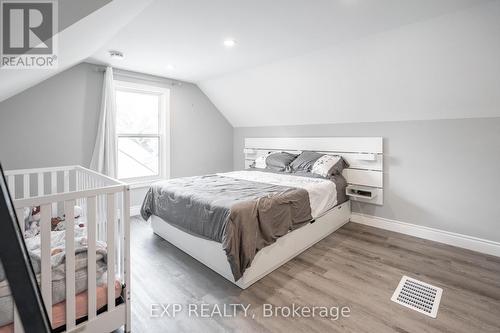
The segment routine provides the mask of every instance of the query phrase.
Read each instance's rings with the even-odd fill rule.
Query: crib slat
[[[24,174],[23,177],[23,198],[27,198],[31,196],[30,192],[30,188],[29,183],[30,179],[29,174]]]
[[[76,312],[75,303],[75,249],[74,226],[74,212],[75,200],[64,201],[65,221],[65,239],[66,261],[66,325],[67,331],[75,327],[75,310]]]
[[[65,193],[69,192],[70,185],[69,176],[69,170],[65,170],[64,173],[64,191]]]
[[[24,329],[21,322],[16,306],[14,306],[14,333],[24,333]],[[24,211],[22,208],[18,208],[17,210],[16,208],[16,213],[18,221],[18,223],[24,235]]]
[[[75,181],[76,191],[80,191],[81,189],[81,181],[80,177],[81,172],[77,170],[75,172]]]
[[[38,188],[38,194],[39,196],[43,196],[44,194],[44,173],[39,173],[37,174]]]
[[[50,173],[51,177],[51,194],[56,194],[57,192],[57,173],[54,171]],[[55,218],[58,214],[58,203],[53,203],[52,206],[52,214]]]
[[[20,318],[18,314],[17,309],[18,308],[14,307],[14,333],[23,333],[24,331]],[[25,228],[24,217],[24,209],[22,208],[17,208],[16,210],[17,220],[23,235],[24,235]]]
[[[58,192],[57,187],[57,172],[53,171],[52,173],[51,171],[51,194],[56,194]]]
[[[94,195],[93,197],[87,198],[88,208],[87,217],[87,229],[88,251],[88,314],[89,321],[96,317],[96,213],[97,199]]]
[[[115,232],[115,198],[114,194],[107,194],[107,261],[107,297],[108,311],[114,310],[115,306],[115,282]]]
[[[19,226],[24,237],[25,228],[24,215],[24,209],[22,208],[17,208],[16,211],[16,213],[18,221]]]
[[[125,332],[130,331],[131,325],[131,317],[130,294],[131,273],[130,256],[130,193],[129,188],[126,188],[123,194],[123,234],[124,245],[123,243],[124,251],[124,272],[125,284],[124,295],[126,304],[126,319]]]
[[[14,306],[14,333],[24,333],[24,329],[22,325],[22,323],[18,314],[17,308],[18,307]],[[16,208],[16,213],[19,225],[23,234],[25,229],[24,226],[24,212],[23,208]]]
[[[99,220],[98,227],[98,239],[102,241],[103,239],[104,241],[105,237],[104,228],[106,224],[105,209],[105,201],[106,197],[103,195],[99,195],[98,198],[98,222]]]
[[[41,246],[41,289],[42,295],[48,314],[50,320],[52,323],[52,282],[51,259],[51,208],[50,204],[41,206],[40,230]]]
[[[14,333],[24,333],[24,328],[20,319],[17,309],[16,305],[14,308]]]
[[[8,185],[10,193],[12,197],[12,199],[15,199],[16,197],[15,180],[15,175],[12,175],[8,177]]]

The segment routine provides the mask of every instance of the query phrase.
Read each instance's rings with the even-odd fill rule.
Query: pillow
[[[315,152],[307,151],[303,151],[297,158],[291,162],[290,167],[291,171],[311,171],[312,168],[314,164],[323,154],[322,154]]]
[[[266,161],[266,165],[268,169],[270,169],[278,171],[288,171],[290,166],[291,162],[296,159],[297,155],[285,152],[276,152],[267,156]]]
[[[270,152],[266,153],[266,154],[255,159],[253,163],[249,166],[252,168],[265,169],[267,165],[266,166],[266,161],[267,157],[271,154]]]
[[[319,175],[323,177],[329,177],[335,174],[341,174],[344,168],[348,166],[344,159],[340,156],[334,155],[324,155],[315,161],[311,170],[311,173]]]

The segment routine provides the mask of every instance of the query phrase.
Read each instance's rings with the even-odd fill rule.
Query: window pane
[[[118,137],[118,179],[124,179],[142,177],[155,176],[159,175],[159,138],[146,138],[138,137],[130,138]]]
[[[117,89],[116,93],[117,115],[116,113],[117,133],[142,134],[158,134],[159,130],[158,126],[160,96],[152,94],[136,92],[124,91]]]

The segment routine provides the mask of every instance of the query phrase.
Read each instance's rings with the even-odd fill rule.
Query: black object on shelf
[[[24,240],[23,234],[19,226],[15,211],[7,185],[1,163],[0,166],[0,259],[14,300],[23,326],[26,333],[47,333],[51,332],[51,327],[49,318],[41,296],[41,293],[30,261],[29,256]]]

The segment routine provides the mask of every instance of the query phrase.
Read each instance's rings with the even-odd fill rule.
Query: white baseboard
[[[398,221],[359,213],[352,213],[350,221],[395,232],[442,243],[475,251],[496,256],[500,256],[500,243],[488,240],[465,235],[413,224]]]
[[[130,216],[136,216],[140,215],[140,213],[141,205],[137,205],[135,206],[131,206],[130,209]]]

